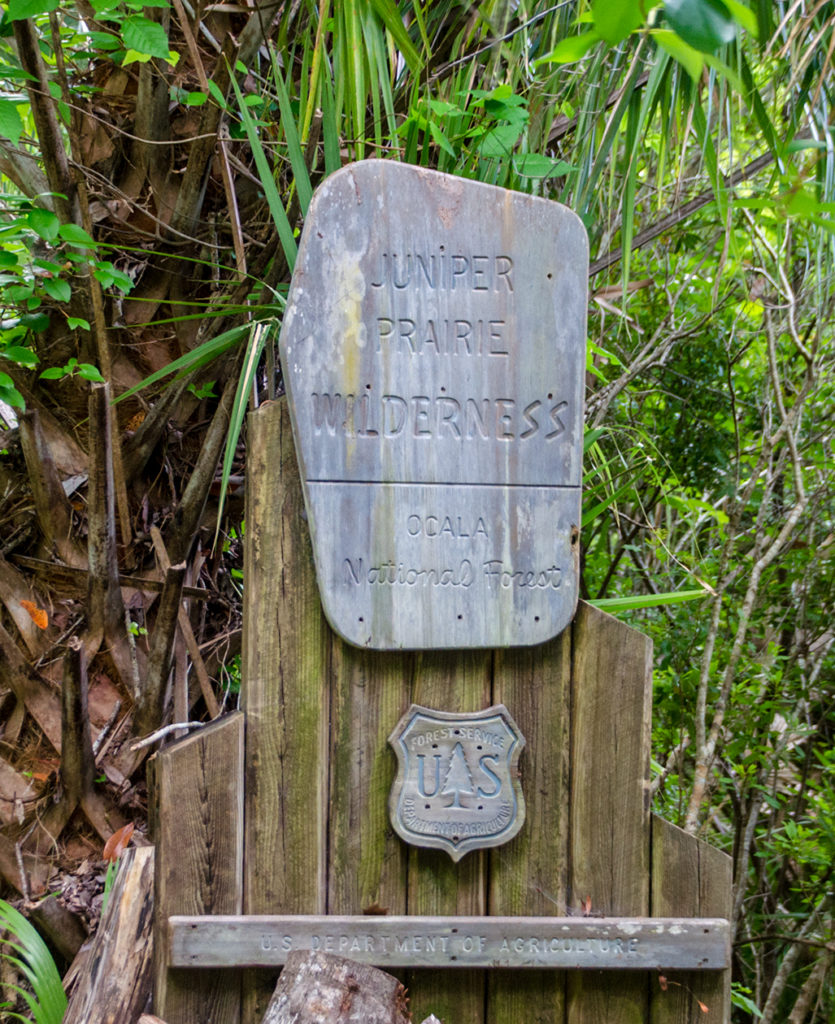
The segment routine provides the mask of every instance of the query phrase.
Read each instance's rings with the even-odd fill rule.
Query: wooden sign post
[[[299,473],[287,405],[283,399],[252,414],[248,436],[243,711],[165,750],[157,757],[157,1013],[170,1024],[218,1021],[260,1024],[284,956],[298,948],[315,948],[403,969],[416,1021],[432,1013],[446,1024],[600,1024],[725,1024],[729,1018],[728,915],[730,904],[730,858],[649,814],[651,647],[646,637],[582,603],[568,629],[536,646],[404,651],[368,649],[381,636],[394,648],[426,635],[435,598],[421,597],[405,617],[375,595],[344,602],[329,617],[371,615],[370,634],[343,640],[327,623],[317,587],[303,489],[317,473],[303,456],[305,484]],[[388,738],[413,707],[441,710],[461,730],[472,715],[504,706],[525,743],[517,761],[525,823],[503,846],[474,848],[454,862],[446,850],[406,844],[391,823],[388,807],[398,766]],[[434,495],[422,485],[377,536],[357,517],[366,497],[341,506],[337,544],[324,538],[321,511],[314,532],[345,584],[344,562],[355,527],[355,559],[377,559],[374,536],[401,537],[410,515],[447,515],[440,506],[420,505]],[[439,790],[461,810],[471,795],[496,789],[498,762],[486,761],[477,777],[478,743],[499,741],[473,734],[474,751],[462,743],[463,767],[454,743],[427,756],[446,758]],[[462,516],[476,507],[458,485],[443,500],[460,502]],[[481,641],[495,635],[483,624],[502,620],[491,611],[473,625]],[[469,182],[446,210],[453,231]],[[349,205],[345,245],[361,250]],[[456,601],[439,596],[443,619],[458,615]],[[521,630],[528,630],[523,604],[510,607]],[[445,387],[465,387],[464,376],[434,380]],[[501,205],[480,210],[479,219],[501,218]],[[355,383],[376,390],[379,378],[360,375]],[[444,635],[446,647],[462,635],[454,623]],[[504,560],[519,557],[506,533]],[[428,794],[435,784],[432,774],[416,784]],[[562,613],[548,604],[549,631]],[[344,444],[343,469],[358,449]],[[345,432],[345,417],[334,421],[334,435]],[[419,552],[434,551],[424,531]],[[398,394],[390,378],[383,394]],[[409,635],[409,615],[421,624]],[[659,968],[673,984],[659,985]]]

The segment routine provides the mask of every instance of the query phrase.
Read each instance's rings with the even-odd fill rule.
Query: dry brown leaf
[[[38,628],[44,630],[48,627],[49,621],[47,612],[36,604],[28,600],[23,599],[20,603],[22,607],[26,610],[32,620]]]
[[[369,916],[381,916],[386,915],[390,912],[387,907],[382,907],[377,901],[363,909],[363,914]]]
[[[110,836],[105,845],[102,856],[103,860],[110,862],[117,861],[128,845],[135,829],[134,823],[130,822]]]

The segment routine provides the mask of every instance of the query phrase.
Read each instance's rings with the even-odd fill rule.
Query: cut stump
[[[263,1019],[263,1024],[379,1024],[409,1024],[406,991],[398,980],[385,972],[335,955],[301,951],[290,954]]]

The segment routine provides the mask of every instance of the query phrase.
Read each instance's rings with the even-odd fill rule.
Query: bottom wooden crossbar
[[[727,919],[657,918],[338,916],[173,916],[169,918],[169,964],[173,967],[271,967],[283,965],[290,951],[311,950],[338,954],[377,967],[598,969],[602,970],[723,970],[730,965],[730,931]]]

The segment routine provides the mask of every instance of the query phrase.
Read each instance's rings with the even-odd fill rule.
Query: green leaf
[[[733,18],[744,28],[756,38],[759,38],[759,26],[756,14],[738,0],[723,0],[724,4],[728,9]]]
[[[699,599],[709,596],[708,591],[702,589],[694,590],[680,591],[593,600],[588,602],[593,606],[611,613],[621,611],[639,609],[684,602]]]
[[[713,53],[721,46],[733,41],[736,34],[736,24],[722,0],[665,0],[664,11],[667,21],[680,38],[691,47],[703,53]]]
[[[227,103],[224,95],[217,84],[213,80],[209,80],[208,85],[208,91],[222,109],[227,109]]]
[[[519,127],[512,125],[499,125],[487,133],[483,138],[478,148],[481,155],[490,158],[503,158],[510,154],[521,136],[522,131]]]
[[[446,135],[437,123],[433,121],[428,121],[428,127],[433,141],[443,150],[454,159],[458,158],[456,152]]]
[[[535,66],[548,63],[566,64],[580,60],[601,38],[598,32],[593,30],[561,40],[551,52],[535,61]]]
[[[50,242],[54,240],[58,237],[60,226],[60,222],[56,214],[51,211],[35,207],[27,213],[26,220],[31,229],[45,241]]]
[[[80,226],[73,224],[61,224],[58,230],[58,234],[61,239],[71,245],[82,248],[96,248],[96,242]]]
[[[44,371],[39,375],[41,379],[62,379],[65,375],[65,369],[62,367],[53,367]]]
[[[17,911],[4,901],[0,899],[0,929],[9,932],[16,942],[11,943],[22,959],[21,965],[32,989],[32,996],[27,1002],[39,1024],[60,1024],[66,1011],[67,1001],[56,965],[46,945],[34,927]]]
[[[6,270],[13,268],[18,266],[18,258],[16,254],[7,250],[0,250],[0,268]]]
[[[24,284],[16,285],[6,288],[4,297],[12,302],[24,302],[32,295],[33,289],[32,284],[26,283]]]
[[[615,46],[631,34],[643,21],[643,16],[640,0],[593,0],[592,7],[595,29],[604,40]]]
[[[134,282],[128,275],[121,271],[110,261],[100,261],[95,264],[93,275],[104,287],[116,286],[125,293],[129,293],[134,288]]]
[[[19,322],[34,333],[41,333],[49,327],[50,321],[49,313],[43,312],[37,313],[28,313],[23,315]]]
[[[535,153],[517,155],[514,159],[514,166],[518,174],[523,177],[546,178],[563,176],[575,170],[573,166],[562,160]]]
[[[78,372],[79,376],[86,380],[93,382],[105,382],[105,379],[100,372],[93,364],[81,363],[78,368]]]
[[[89,38],[95,49],[103,51],[111,51],[121,49],[122,43],[116,36],[109,33],[98,31],[93,31],[89,33]]]
[[[162,25],[142,15],[133,15],[124,20],[122,27],[122,37],[127,48],[141,54],[145,54],[167,60],[169,53],[169,43],[167,35]]]
[[[22,346],[8,346],[0,352],[4,356],[11,361],[23,366],[32,367],[38,364],[39,360],[37,355],[29,348]]]
[[[14,386],[5,386],[0,383],[0,400],[12,407],[25,410],[25,402],[22,396]]]
[[[173,373],[177,373],[177,380],[193,370],[217,358],[240,341],[251,329],[252,324],[243,324],[223,332],[153,373],[115,399],[114,405]]]
[[[92,330],[89,323],[85,318],[72,317],[68,317],[67,322],[68,326],[72,331],[80,328],[87,331]]]
[[[67,281],[59,278],[48,278],[43,281],[44,291],[52,298],[60,302],[68,302],[71,297],[71,287]]]
[[[151,61],[152,55],[142,53],[133,49],[128,49],[122,61],[122,68],[133,63],[147,64]]]
[[[17,101],[9,99],[0,99],[0,134],[8,138],[14,146],[17,146],[23,130],[23,123],[17,108]]]
[[[184,101],[186,106],[202,106],[207,102],[208,98],[207,93],[197,91],[187,93]]]
[[[221,519],[228,485],[240,435],[252,391],[252,385],[263,350],[272,325],[264,322],[257,322],[250,325],[249,336],[246,353],[230,415],[229,425],[222,467],[220,486],[220,497],[216,531],[214,541],[216,545],[219,534]]]
[[[32,18],[45,13],[56,10],[59,6],[60,0],[10,0],[7,13],[7,21],[13,21]]]
[[[263,190],[289,267],[292,272],[297,257],[298,247],[281,198],[275,183],[274,177],[262,145],[254,119],[243,102],[243,96],[235,78],[231,75],[231,82],[239,107],[242,122],[247,136]]]
[[[702,54],[684,42],[674,32],[664,29],[656,29],[651,33],[656,42],[671,56],[682,65],[694,81],[698,81],[701,76],[704,65],[704,58]]]

